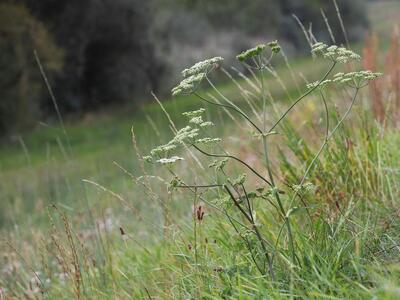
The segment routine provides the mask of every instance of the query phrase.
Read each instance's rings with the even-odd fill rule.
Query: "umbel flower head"
[[[191,123],[197,125],[201,127],[207,127],[215,125],[212,122],[206,121],[203,120],[202,115],[205,111],[204,107],[203,109],[202,107],[201,109],[193,111],[185,112],[181,114],[185,116],[189,119],[189,123]]]
[[[194,111],[183,112],[182,115],[183,115],[189,118],[189,119],[194,117],[198,117],[202,115],[205,111],[204,107],[199,109]]]
[[[328,84],[332,82],[332,80],[328,79],[327,79],[323,81],[317,81],[307,84],[307,88],[310,89],[317,88],[315,87],[323,88],[328,85]]]
[[[249,59],[257,56],[262,54],[265,50],[267,46],[270,48],[273,54],[276,54],[280,52],[281,48],[277,41],[272,41],[265,45],[266,44],[260,44],[254,47],[244,51],[235,57],[240,61],[243,62]]]
[[[191,94],[197,87],[201,82],[204,78],[205,76],[204,72],[199,74],[193,75],[181,81],[180,84],[172,89],[172,95],[175,96],[182,94]]]
[[[191,67],[182,71],[182,74],[185,78],[189,76],[201,74],[199,73],[207,73],[220,62],[223,61],[223,57],[213,57],[215,58],[208,59],[197,63]]]
[[[270,48],[272,52],[272,53],[276,54],[280,52],[281,51],[281,47],[278,43],[278,41],[272,41],[267,44]]]
[[[312,89],[317,87],[321,89],[332,83],[342,84],[346,84],[355,87],[361,87],[366,84],[370,81],[374,80],[383,75],[382,73],[377,73],[367,70],[365,71],[360,71],[345,73],[340,72],[334,75],[332,79],[327,79],[323,81],[316,81],[307,85],[307,89]]]
[[[188,95],[194,92],[203,79],[206,77],[206,74],[213,70],[219,62],[223,61],[223,57],[213,57],[215,58],[208,59],[197,63],[191,67],[182,71],[182,74],[184,78],[178,85],[171,90],[173,96],[184,95]]]
[[[266,49],[266,45],[262,44],[261,44],[242,52],[241,54],[237,55],[237,59],[242,62],[250,58],[251,58],[255,57],[259,55]]]
[[[185,160],[181,157],[175,156],[173,156],[169,158],[162,158],[156,161],[159,163],[164,165],[171,164],[172,164],[178,161],[183,160]]]
[[[159,158],[173,150],[174,150],[180,145],[191,141],[198,136],[199,129],[197,128],[193,128],[190,126],[186,126],[178,131],[175,136],[171,141],[164,145],[159,146],[151,150],[150,154],[154,157],[154,156]]]
[[[171,151],[176,150],[180,146],[186,144],[211,144],[216,143],[220,141],[220,139],[214,138],[198,138],[202,127],[212,126],[212,123],[203,121],[202,115],[206,110],[202,108],[194,111],[184,112],[183,115],[187,117],[189,120],[190,125],[184,127],[178,131],[176,133],[173,139],[166,144],[157,147],[151,150],[150,153],[152,155],[143,157],[144,160],[150,163],[156,162],[165,165],[169,165],[183,159],[176,156],[169,157]]]
[[[198,139],[194,142],[197,144],[212,144],[220,142],[222,140],[219,138],[207,138],[209,137],[206,138]]]
[[[364,70],[366,71],[361,71],[345,73],[339,73],[335,74],[332,81],[337,83],[344,84],[352,84],[356,86],[357,87],[359,87],[368,82],[374,80],[383,75],[382,73],[373,72],[368,70]]]
[[[357,61],[361,59],[360,55],[359,55],[354,52],[343,47],[339,47],[335,45],[329,46],[321,42],[318,42],[313,45],[312,44],[312,48],[311,52],[314,54],[319,55],[330,60],[334,62],[341,63],[346,63],[352,60],[357,60]]]

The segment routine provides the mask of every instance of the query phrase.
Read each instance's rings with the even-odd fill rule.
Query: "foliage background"
[[[312,26],[314,34],[321,40],[330,41],[321,12],[321,8],[328,17],[335,37],[343,37],[333,2],[329,0],[309,0],[305,1],[283,0],[254,0],[250,1],[230,0],[213,1],[209,0],[89,0],[85,1],[23,0],[15,1],[3,0],[0,16],[2,42],[2,53],[0,74],[2,98],[0,112],[0,133],[3,137],[18,134],[55,115],[52,103],[44,86],[32,52],[36,49],[52,85],[63,114],[84,112],[102,109],[110,105],[123,103],[140,104],[148,97],[150,90],[165,94],[177,79],[178,71],[200,58],[217,54],[232,58],[237,53],[258,41],[278,38],[291,49],[290,54],[295,54],[305,47],[305,41],[292,14],[296,15],[307,27]],[[338,2],[351,40],[361,39],[368,25],[364,0],[347,1],[342,0]]]

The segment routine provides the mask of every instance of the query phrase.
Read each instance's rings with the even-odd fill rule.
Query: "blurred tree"
[[[52,84],[60,106],[65,111],[81,111],[95,109],[111,103],[129,101],[136,103],[145,98],[150,90],[157,90],[162,82],[167,90],[179,69],[206,55],[220,53],[226,57],[231,56],[258,40],[276,37],[294,45],[299,49],[304,49],[305,38],[291,14],[296,14],[306,27],[312,24],[313,33],[320,40],[329,41],[329,35],[320,11],[321,7],[328,18],[337,42],[343,42],[343,35],[332,0],[217,0],[15,0],[0,0],[3,4],[0,13],[0,48],[2,55],[0,59],[1,69],[0,79],[2,100],[0,104],[0,131],[4,132],[16,124],[22,128],[28,125],[40,109],[44,115],[54,114],[50,99],[38,101],[44,86],[39,81],[39,73],[32,54],[35,47],[45,65],[46,70],[52,78]],[[337,0],[350,40],[360,37],[367,24],[366,13],[366,0]],[[55,70],[60,69],[62,58],[64,52],[64,70],[57,74]],[[56,47],[48,33],[49,31],[63,51]]]
[[[83,82],[89,102],[88,105],[96,105],[113,101],[125,101],[129,100],[138,102],[153,89],[157,90],[160,74],[160,64],[154,56],[154,45],[150,42],[148,33],[150,14],[145,3],[139,0],[97,0],[97,8],[96,25],[85,51],[86,62]]]
[[[50,75],[62,68],[62,51],[57,47],[44,26],[36,19],[32,16],[24,5],[2,3],[0,7],[0,95],[0,135],[18,132],[32,125],[35,119],[40,114],[40,96],[43,95],[44,87],[37,64],[34,57],[34,48],[38,51],[43,63]]]
[[[25,0],[34,14],[49,26],[54,33],[58,42],[66,51],[66,66],[64,72],[57,78],[56,93],[61,96],[57,98],[64,109],[75,111],[94,109],[104,104],[141,99],[152,89],[157,89],[160,65],[156,60],[153,53],[153,46],[149,41],[148,31],[150,19],[146,2],[138,0],[71,0],[67,1],[47,0]]]

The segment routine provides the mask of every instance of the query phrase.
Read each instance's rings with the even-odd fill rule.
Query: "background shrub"
[[[39,96],[42,94],[44,88],[38,67],[33,54],[35,49],[40,53],[40,56],[50,75],[62,69],[63,57],[62,51],[58,48],[44,25],[29,13],[25,6],[20,5],[4,3],[0,5],[0,68],[0,134],[12,133],[21,131],[32,125],[33,121],[37,118],[40,113],[41,100]]]

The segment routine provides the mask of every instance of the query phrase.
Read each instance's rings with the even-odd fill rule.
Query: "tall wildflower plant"
[[[276,277],[274,264],[277,256],[281,256],[289,268],[301,267],[301,261],[298,256],[294,235],[299,233],[294,230],[295,214],[299,211],[300,201],[306,193],[312,192],[315,188],[308,180],[311,172],[329,141],[350,113],[355,103],[360,90],[382,74],[367,70],[363,70],[346,73],[333,73],[338,65],[352,63],[361,59],[359,55],[348,49],[334,45],[330,46],[319,42],[312,45],[311,53],[317,59],[323,59],[329,61],[329,67],[320,79],[303,87],[303,93],[295,100],[271,123],[272,116],[266,113],[269,111],[268,94],[266,87],[266,73],[270,71],[271,62],[282,50],[277,40],[269,43],[259,45],[243,52],[237,56],[238,61],[244,65],[254,77],[254,81],[257,86],[260,112],[252,110],[251,115],[226,96],[212,81],[211,75],[223,62],[223,57],[216,57],[199,62],[182,72],[184,79],[172,91],[173,96],[194,95],[200,100],[218,109],[225,110],[240,117],[252,128],[252,133],[260,140],[259,167],[255,167],[225,149],[222,139],[210,136],[207,129],[215,124],[205,119],[205,108],[182,113],[187,120],[187,125],[179,130],[169,142],[153,149],[149,156],[143,157],[148,163],[163,165],[173,176],[169,186],[170,190],[183,189],[192,193],[197,198],[201,190],[216,190],[218,201],[214,201],[216,208],[224,213],[232,226],[244,243],[255,266],[262,275],[268,276],[274,281]],[[325,114],[325,131],[322,144],[306,167],[297,184],[291,184],[289,188],[282,181],[271,163],[274,159],[271,155],[272,138],[283,125],[290,112],[311,94],[315,94],[321,98]],[[174,165],[184,160],[179,154],[179,148],[189,151],[195,151],[214,160],[210,165],[209,182],[198,183],[186,182],[174,171]],[[351,101],[343,115],[332,125],[329,120],[331,113],[327,102],[326,91],[328,86],[337,86],[352,93]],[[270,206],[275,212],[278,222],[258,217],[257,211],[263,206]],[[208,94],[204,96],[200,91],[202,83],[208,84],[217,97]],[[229,164],[236,164],[242,172],[239,176],[228,168]],[[247,178],[257,178],[257,186],[252,185]],[[262,172],[258,170],[260,165],[265,168]],[[279,234],[270,234],[270,229]]]

